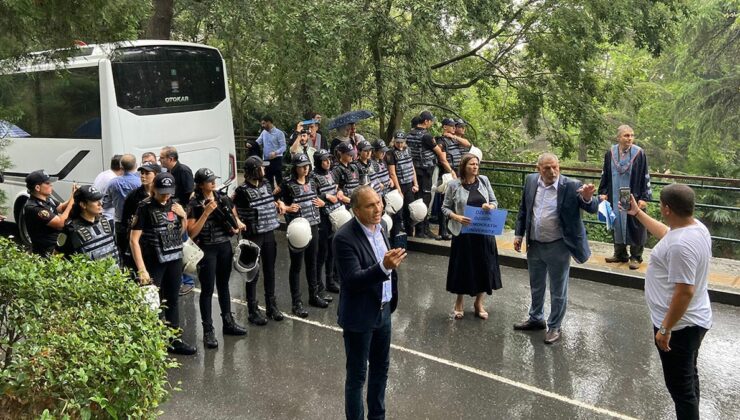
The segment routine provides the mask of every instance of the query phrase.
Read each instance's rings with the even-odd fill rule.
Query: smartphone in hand
[[[629,211],[631,208],[631,193],[630,188],[624,187],[623,187],[619,189],[619,204],[622,206],[620,207],[626,211]]]

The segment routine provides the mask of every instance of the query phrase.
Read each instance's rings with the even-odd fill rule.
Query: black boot
[[[327,282],[326,291],[330,292],[331,293],[339,293],[339,285],[332,279],[327,278]]]
[[[243,336],[247,335],[247,330],[243,327],[237,324],[234,319],[232,313],[228,313],[224,314],[220,314],[223,320],[223,334],[226,335]]]
[[[259,326],[263,326],[267,324],[267,320],[262,315],[260,310],[258,306],[258,301],[248,301],[248,322],[255,325]]]
[[[328,303],[331,303],[333,300],[333,296],[332,296],[325,290],[318,293],[317,296],[323,300]]]
[[[311,294],[311,296],[309,299],[309,305],[320,308],[327,308],[329,305],[329,303],[323,299],[317,294]]]
[[[275,321],[283,321],[284,317],[283,313],[279,310],[277,306],[275,297],[271,297],[266,299],[266,313],[267,317]]]
[[[184,341],[180,338],[175,338],[172,342],[170,346],[168,346],[167,351],[170,353],[181,355],[192,355],[196,354],[197,350],[195,347],[190,345]]]
[[[309,316],[308,312],[303,306],[302,301],[298,300],[298,301],[294,302],[292,308],[292,313],[297,316],[303,318],[305,318]]]
[[[214,328],[213,328],[212,324],[203,323],[203,331],[204,335],[203,340],[206,348],[214,349],[218,347],[218,342],[215,336]]]

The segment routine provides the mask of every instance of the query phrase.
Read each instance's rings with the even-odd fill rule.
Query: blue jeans
[[[530,280],[532,302],[529,312],[530,321],[541,322],[544,318],[544,300],[546,288],[546,278],[550,277],[550,291],[551,309],[547,324],[549,329],[559,329],[566,311],[569,274],[571,256],[562,239],[551,243],[530,242],[527,252],[528,269]]]
[[[368,389],[367,393],[368,419],[385,419],[385,404],[384,400],[390,361],[391,319],[390,304],[386,304],[384,308],[379,314],[375,325],[372,330],[365,332],[356,332],[344,331],[343,335],[344,339],[346,356],[345,407],[346,419],[359,420],[364,419],[364,410],[362,398],[362,393],[369,367]]]

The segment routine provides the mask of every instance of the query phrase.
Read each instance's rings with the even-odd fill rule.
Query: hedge
[[[179,366],[167,355],[166,346],[173,333],[159,321],[158,314],[143,305],[142,290],[117,269],[111,260],[92,262],[79,255],[67,260],[56,256],[47,260],[23,252],[7,239],[0,237],[0,418],[123,418],[128,417],[153,418],[160,414],[158,408],[172,388],[167,381],[167,369]]]

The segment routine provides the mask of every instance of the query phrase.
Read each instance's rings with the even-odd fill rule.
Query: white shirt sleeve
[[[695,250],[691,246],[691,242],[687,243],[674,243],[668,251],[668,281],[671,283],[679,283],[692,285],[696,284],[696,269],[698,265],[699,259]]]

